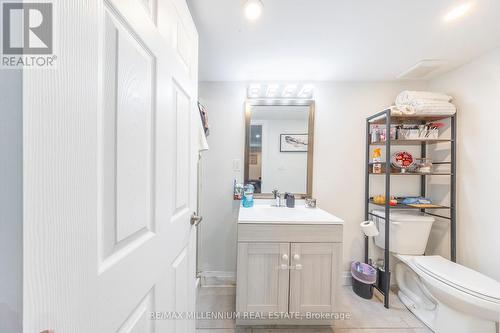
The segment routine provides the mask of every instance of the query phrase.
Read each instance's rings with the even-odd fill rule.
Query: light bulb
[[[455,20],[463,16],[469,12],[473,6],[473,3],[464,3],[449,11],[442,19],[446,22],[450,22]]]
[[[261,15],[262,13],[263,5],[261,1],[259,0],[247,0],[245,4],[244,5],[244,11],[245,15],[248,20],[253,21],[257,20]]]

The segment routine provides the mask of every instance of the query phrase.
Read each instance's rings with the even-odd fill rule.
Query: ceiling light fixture
[[[261,16],[263,8],[263,3],[259,0],[247,0],[244,4],[244,12],[247,19],[251,21],[255,21],[256,20]]]
[[[463,16],[468,12],[469,12],[473,5],[471,2],[467,2],[469,3],[464,3],[454,8],[447,13],[442,19],[446,22],[450,22],[455,20]]]

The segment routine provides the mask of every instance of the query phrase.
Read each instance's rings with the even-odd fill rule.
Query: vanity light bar
[[[266,97],[271,98],[275,98],[278,96],[279,92],[279,85],[275,84],[270,84],[267,86]]]
[[[301,99],[310,99],[313,97],[314,87],[310,84],[299,85],[297,84],[249,84],[247,91],[247,96],[249,99],[262,98],[281,98],[292,99],[296,98]]]
[[[311,98],[313,93],[313,86],[309,84],[308,85],[304,85],[300,91],[299,91],[297,96],[300,98]]]
[[[261,85],[259,84],[253,84],[248,87],[248,98],[256,98],[260,97],[261,91]]]
[[[297,86],[292,84],[285,86],[285,88],[283,90],[282,97],[286,98],[290,98],[295,97],[295,96],[297,92]]]

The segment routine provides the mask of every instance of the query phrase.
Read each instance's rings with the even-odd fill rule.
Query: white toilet
[[[391,252],[400,260],[395,267],[395,277],[399,290],[398,295],[402,302],[422,321],[436,333],[497,333],[500,316],[500,283],[467,267],[454,263],[440,256],[424,256],[422,249],[426,248],[429,232],[429,217],[420,215],[403,213],[395,211],[391,216],[391,239],[398,240],[395,244],[405,242],[401,238],[406,237],[408,241],[402,246],[391,247]],[[385,225],[382,219],[378,219],[377,223],[380,231]],[[410,228],[413,237],[408,239]],[[375,244],[381,244],[380,240],[375,239]],[[377,212],[376,215],[383,216],[383,212]],[[419,239],[420,243],[416,244],[414,239]],[[412,243],[413,249],[407,246]]]

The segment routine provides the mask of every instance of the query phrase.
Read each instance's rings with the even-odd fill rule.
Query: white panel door
[[[304,313],[308,312],[319,313],[331,313],[335,304],[334,299],[338,282],[339,269],[338,261],[341,256],[341,243],[291,243],[291,262],[292,268],[290,272],[290,312]]]
[[[236,310],[239,312],[262,312],[263,314],[271,312],[288,312],[289,258],[289,243],[238,243],[237,276],[237,303]]]
[[[196,263],[195,245],[196,229],[190,225],[190,217],[196,206],[196,155],[195,139],[197,88],[197,33],[184,0],[75,0],[54,2],[59,41],[58,69],[52,71],[24,72],[25,227],[25,294],[24,332],[40,332],[50,328],[54,333],[79,332],[120,333],[195,332],[195,320],[152,320],[152,313],[181,312],[186,314],[195,311]]]

